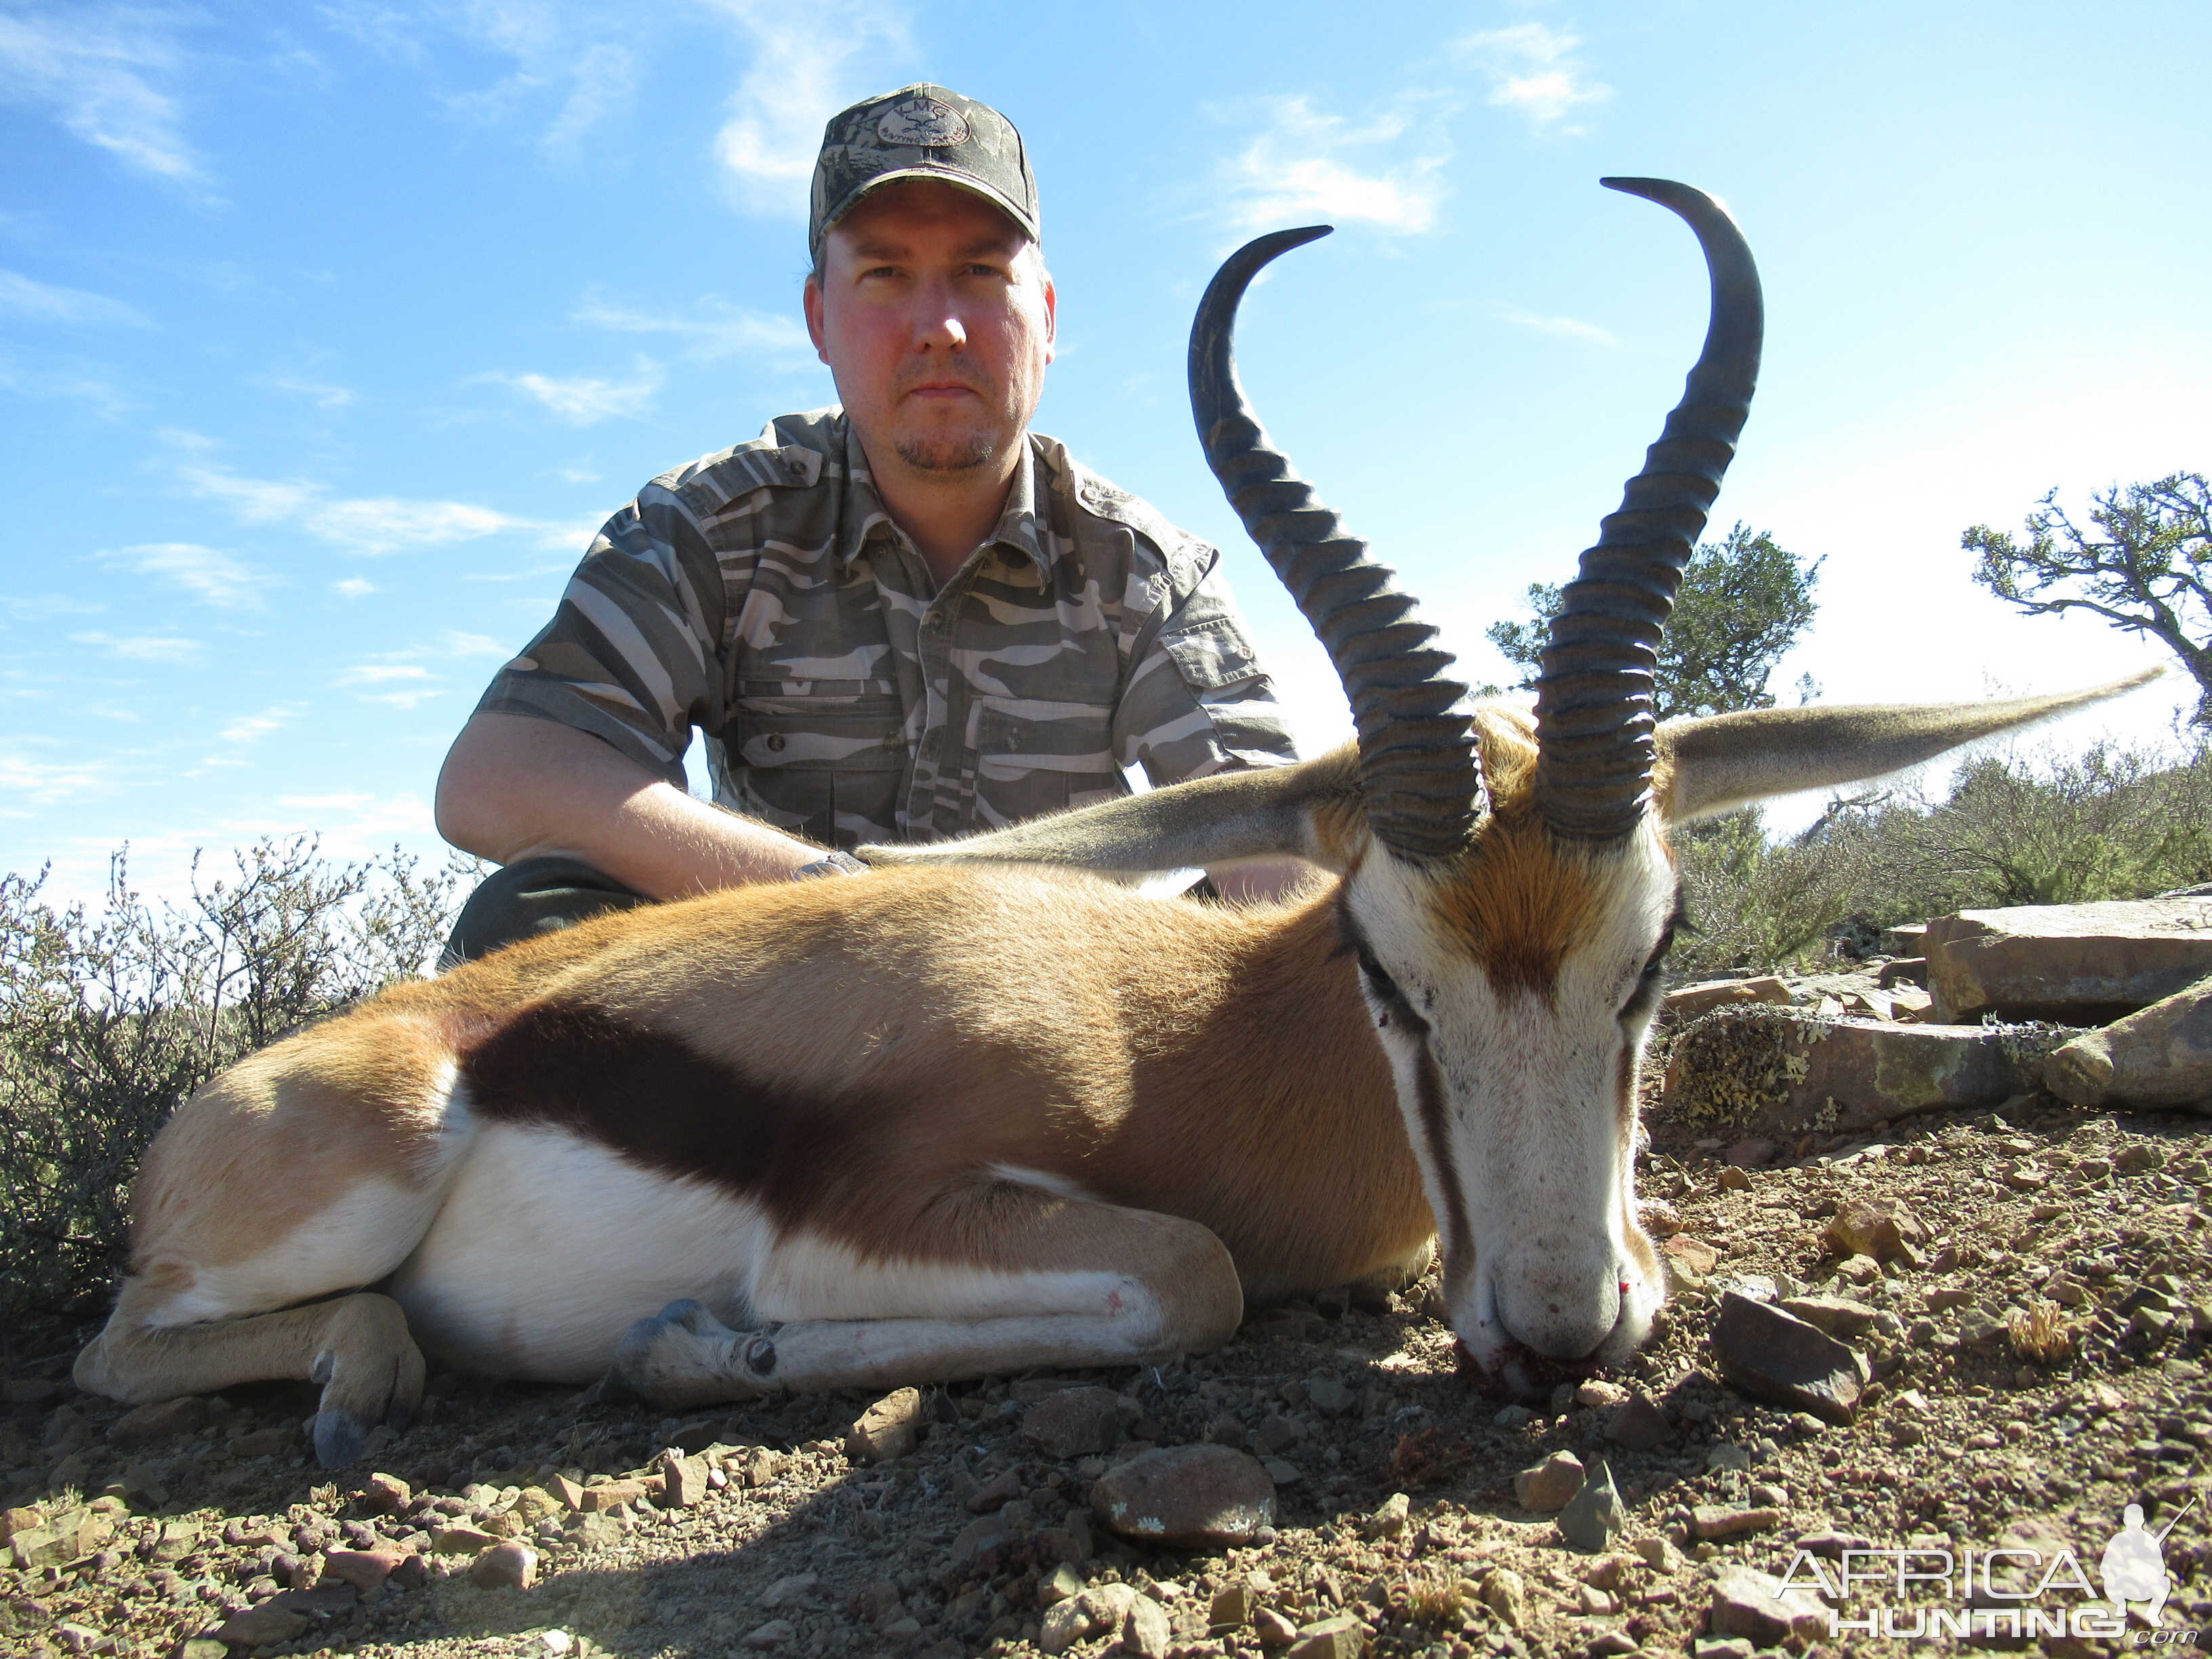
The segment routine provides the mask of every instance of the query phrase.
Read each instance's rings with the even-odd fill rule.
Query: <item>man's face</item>
[[[1054,356],[1055,294],[1036,248],[1010,219],[979,198],[952,185],[918,179],[899,181],[872,193],[828,231],[823,276],[806,283],[805,310],[811,338],[872,461],[880,470],[893,453],[912,468],[931,473],[970,473],[1003,458],[1023,433],[1041,395],[1044,369]]]

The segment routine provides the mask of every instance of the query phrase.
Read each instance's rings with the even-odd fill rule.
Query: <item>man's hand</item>
[[[661,780],[594,736],[550,721],[513,714],[478,714],[471,718],[450,750],[436,787],[436,823],[441,835],[458,848],[503,865],[537,856],[572,856],[656,900],[675,899],[748,883],[783,880],[823,857],[823,849],[710,805]]]

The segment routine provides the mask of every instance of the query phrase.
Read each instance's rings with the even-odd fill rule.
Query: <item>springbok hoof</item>
[[[773,1344],[757,1331],[733,1331],[694,1299],[671,1303],[656,1316],[637,1321],[626,1331],[608,1372],[586,1396],[587,1403],[634,1398],[664,1408],[757,1397],[776,1390],[768,1378],[775,1365]]]
[[[335,1469],[352,1464],[363,1455],[369,1431],[368,1426],[343,1410],[325,1409],[318,1412],[312,1422],[312,1437],[319,1464],[323,1468]]]

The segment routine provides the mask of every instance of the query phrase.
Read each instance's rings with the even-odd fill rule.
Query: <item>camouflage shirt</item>
[[[1291,740],[1224,582],[1218,553],[1074,462],[1057,441],[1030,434],[1003,514],[989,538],[941,590],[874,491],[860,446],[839,411],[781,416],[757,439],[661,476],[606,524],[571,580],[552,622],[496,676],[478,709],[545,718],[593,734],[679,787],[691,728],[703,730],[719,805],[830,845],[926,841],[993,827],[1127,791],[1121,768],[1139,765],[1156,784],[1295,758]]]

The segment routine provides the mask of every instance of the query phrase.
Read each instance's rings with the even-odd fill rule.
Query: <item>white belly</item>
[[[681,1297],[695,1297],[727,1323],[746,1321],[746,1290],[771,1234],[757,1207],[702,1182],[680,1181],[629,1164],[601,1145],[559,1128],[499,1124],[482,1126],[447,1189],[435,1223],[389,1285],[424,1349],[472,1370],[528,1381],[586,1382],[605,1372],[628,1326]]]

